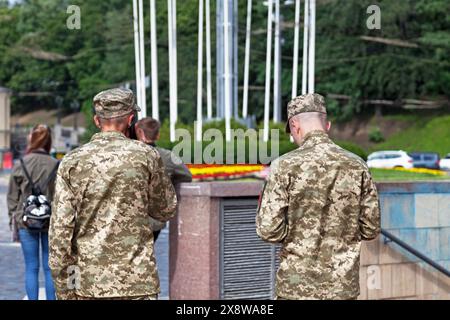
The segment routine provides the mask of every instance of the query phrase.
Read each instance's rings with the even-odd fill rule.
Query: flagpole
[[[207,92],[207,118],[210,119],[212,118],[212,78],[211,55],[211,34],[210,11],[210,0],[206,0],[206,54],[206,58]]]
[[[178,119],[178,78],[177,74],[178,66],[177,60],[178,62],[177,55],[177,0],[172,0],[172,28],[173,32],[172,39],[173,45],[172,43],[173,49],[173,80],[174,84],[173,88],[174,94],[174,113],[175,125]]]
[[[308,89],[307,80],[308,82],[308,48],[309,38],[308,40],[309,32],[309,0],[305,0],[304,22],[304,29],[303,50],[302,72],[302,95],[307,93]]]
[[[309,42],[310,40],[309,49],[309,57],[308,55],[309,69],[308,73],[309,78],[308,83],[309,83],[308,88],[309,93],[315,93],[315,28],[316,0],[310,0],[310,33]]]
[[[159,120],[159,109],[158,76],[158,68],[157,47],[156,24],[156,15],[155,0],[150,0],[150,27],[151,33],[150,31],[151,49],[151,73],[152,81],[151,85],[152,89],[152,117],[157,120]]]
[[[273,0],[268,0],[268,8],[267,31],[267,37],[266,60],[266,68],[265,91],[265,95],[264,116],[264,120],[263,141],[266,142],[269,140],[269,127],[270,99],[271,77],[271,70],[272,48],[272,24],[273,4]]]
[[[143,118],[147,116],[146,103],[146,96],[145,73],[145,54],[144,31],[144,23],[143,4],[143,0],[139,0],[139,26],[140,48],[140,67],[141,74],[140,72],[141,90],[141,104],[142,102],[141,108],[140,117]]]
[[[198,54],[197,77],[197,121],[196,126],[197,124],[196,135],[196,141],[198,142],[202,141],[202,117],[203,119],[202,110],[202,96],[203,74],[203,21],[204,9],[203,0],[199,0],[198,26]]]
[[[244,75],[243,98],[243,104],[242,117],[245,119],[248,115],[248,104],[249,82],[249,73],[250,57],[251,35],[252,10],[252,0],[247,0],[247,13],[246,36],[245,52]]]
[[[300,0],[296,0],[295,17],[294,43],[293,59],[292,88],[292,92],[291,97],[292,99],[296,97],[297,96],[298,88],[298,74],[299,52],[299,48],[300,26],[300,12],[301,2]]]
[[[133,0],[133,16],[134,36],[135,58],[135,64],[136,86],[136,102],[140,107],[142,106],[141,99],[140,76],[140,51],[139,34],[138,17],[138,13],[137,0]]]
[[[281,84],[281,63],[280,56],[281,52],[280,31],[280,0],[275,0],[275,18],[274,16],[275,23],[274,36],[275,34],[274,45],[274,82],[273,113],[273,122],[281,122],[281,108],[281,92],[280,88]]]
[[[176,3],[172,0],[167,0],[168,8],[168,42],[169,64],[169,95],[170,123],[169,127],[170,133],[170,141],[173,142],[175,141],[176,135],[175,129],[177,120],[177,83],[176,46]]]
[[[225,118],[225,133],[227,142],[231,141],[231,97],[230,60],[230,45],[229,41],[230,31],[229,2],[229,0],[224,0],[224,62],[224,82],[225,86],[224,90]]]

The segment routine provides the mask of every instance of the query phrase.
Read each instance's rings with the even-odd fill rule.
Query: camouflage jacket
[[[179,183],[192,181],[192,175],[188,168],[183,164],[181,159],[179,158],[169,150],[155,146],[156,145],[150,145],[156,148],[160,155],[164,165],[166,173],[174,186]],[[150,217],[153,231],[158,231],[162,229],[166,226],[166,222],[161,222]]]
[[[75,150],[63,159],[58,172],[49,233],[49,265],[52,271],[58,299],[70,299],[74,296],[104,298],[144,296],[159,294],[159,280],[154,256],[153,237],[149,216],[165,222],[175,214],[176,206],[176,195],[173,187],[164,171],[163,163],[157,151],[140,142],[129,139],[117,132],[103,132],[94,135],[91,142]]]
[[[276,278],[276,295],[288,299],[355,299],[359,294],[359,264],[361,240],[370,240],[376,238],[380,231],[380,212],[377,191],[365,162],[358,157],[334,144],[325,132],[314,131],[306,135],[299,148],[277,159],[271,166],[271,171],[263,191],[256,219],[258,235],[264,240],[275,243],[281,242],[280,265]]]

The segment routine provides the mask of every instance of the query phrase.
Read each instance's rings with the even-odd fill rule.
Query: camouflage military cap
[[[287,114],[288,120],[286,126],[286,132],[290,134],[289,120],[294,116],[302,113],[313,112],[317,112],[326,114],[327,112],[325,104],[325,100],[324,97],[318,94],[314,93],[315,94],[307,94],[299,96],[293,99],[288,103],[287,110]]]
[[[104,91],[103,91],[96,95],[93,100],[95,112],[100,118],[108,119],[120,117],[129,114],[134,111],[140,111],[140,108],[136,104],[134,95],[132,91],[128,89],[116,88]]]

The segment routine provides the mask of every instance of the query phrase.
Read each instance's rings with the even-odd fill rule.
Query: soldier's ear
[[[101,125],[99,117],[96,115],[94,117],[94,122],[97,128],[101,129]]]
[[[329,132],[331,128],[331,122],[329,121],[327,121],[326,127],[326,131]]]
[[[130,128],[134,125],[134,121],[135,115],[133,114],[131,114],[128,119],[128,128]]]
[[[136,135],[139,141],[145,142],[142,140],[145,139],[145,135],[143,134],[143,130],[137,126],[135,126],[135,129]]]

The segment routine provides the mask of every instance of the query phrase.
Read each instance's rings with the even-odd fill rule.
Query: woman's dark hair
[[[27,154],[31,153],[39,149],[44,150],[49,153],[51,149],[52,141],[51,129],[46,125],[38,124],[32,130],[30,134],[28,146],[27,150]]]

